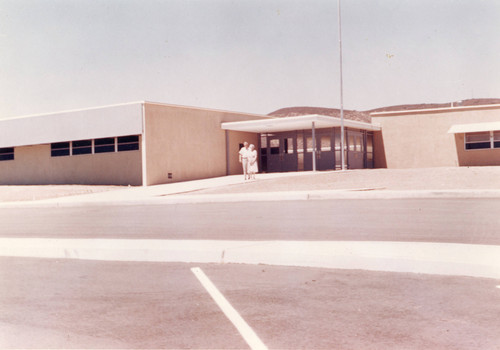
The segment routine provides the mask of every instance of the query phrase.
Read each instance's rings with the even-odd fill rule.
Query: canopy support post
[[[313,120],[312,125],[312,142],[313,146],[312,159],[312,163],[313,171],[316,171],[316,153],[317,153],[316,149],[316,145],[315,128],[315,123]]]

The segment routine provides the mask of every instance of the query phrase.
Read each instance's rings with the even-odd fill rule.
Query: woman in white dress
[[[258,171],[257,152],[254,145],[252,143],[249,147],[248,158],[248,170],[249,178],[251,179],[255,179],[255,175]]]

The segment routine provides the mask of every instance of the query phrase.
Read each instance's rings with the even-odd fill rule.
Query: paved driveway
[[[113,238],[207,239],[244,240],[322,240],[436,242],[478,244],[500,244],[500,215],[500,199],[476,199],[387,199],[274,201],[239,203],[211,203],[126,206],[81,206],[57,208],[1,208],[0,213],[0,237]]]
[[[220,265],[199,265],[218,288],[269,348],[310,349],[496,349],[500,343],[500,291],[495,280],[490,279],[322,269],[224,264]],[[247,348],[246,343],[190,271],[191,264],[135,263],[40,259],[0,258],[0,347],[29,348],[209,348],[225,349]]]

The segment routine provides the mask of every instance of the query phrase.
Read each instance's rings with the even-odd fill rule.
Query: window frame
[[[71,156],[71,141],[66,141],[64,142],[59,142],[51,143],[51,157],[60,157]],[[67,144],[67,147],[62,147],[62,146]],[[67,151],[67,155],[66,153],[65,151]],[[57,147],[54,146],[58,145],[57,146]]]
[[[140,150],[140,139],[139,135],[128,135],[126,136],[120,136],[116,138],[116,151],[119,152],[136,151]],[[135,139],[133,141],[124,141],[128,138],[133,138]],[[135,140],[136,137],[138,139],[136,140]]]
[[[93,144],[93,140],[91,139],[84,139],[86,140],[81,140],[71,141],[71,155],[81,155],[92,154],[94,153]],[[75,146],[75,143],[79,143],[80,142],[88,142],[91,144],[83,145],[84,146],[80,145]],[[81,151],[86,149],[90,150],[87,152],[82,152],[84,151]],[[75,150],[77,150],[76,154]]]
[[[104,138],[94,139],[94,144],[93,153],[96,154],[109,153],[113,153],[117,151],[117,138],[115,137],[106,137]],[[109,143],[97,144],[99,142],[96,142],[102,140],[106,140],[109,139],[109,140],[113,139],[113,143]],[[107,150],[107,149],[112,146],[114,150]]]
[[[464,150],[467,151],[480,151],[489,150],[497,148],[500,148],[500,146],[495,148],[494,131],[484,131],[482,132],[475,132],[465,133],[464,136]],[[488,134],[488,141],[484,140],[482,141],[467,141],[467,136],[470,135],[474,135],[483,134]],[[490,147],[468,148],[468,145],[477,144],[485,144],[488,143]]]

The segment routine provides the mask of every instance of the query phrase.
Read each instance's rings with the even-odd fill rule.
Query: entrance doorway
[[[268,172],[309,171],[313,170],[313,139],[311,130],[301,130],[297,131],[261,134],[261,170]],[[342,169],[341,158],[341,135],[340,128],[323,128],[315,130],[316,170],[331,170]],[[347,169],[360,169],[373,167],[373,134],[362,130],[346,129],[345,134],[345,160]]]
[[[358,131],[354,131],[348,130],[347,134],[348,156],[347,158],[348,162],[348,169],[364,169],[364,136],[362,132]]]
[[[297,141],[296,132],[292,133],[268,134],[267,137],[267,172],[279,172],[296,171],[298,170],[297,147]]]
[[[334,138],[333,130],[329,129],[327,130],[316,130],[315,134],[316,144],[316,170],[330,170],[335,169],[335,161]],[[313,154],[313,141],[311,132],[306,132],[304,135],[305,139],[304,166],[304,170],[312,170],[313,168],[312,160]]]

